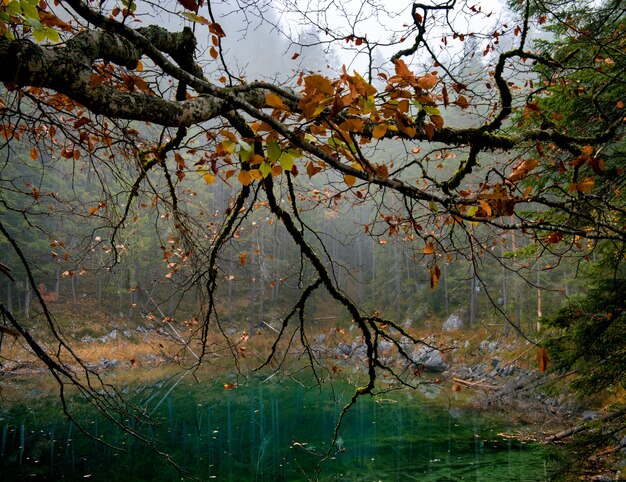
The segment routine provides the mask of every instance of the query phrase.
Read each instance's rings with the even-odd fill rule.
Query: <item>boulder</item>
[[[427,346],[422,346],[415,349],[412,354],[411,357],[413,361],[427,371],[431,371],[440,372],[446,370],[448,367],[447,363],[443,360],[442,354],[440,350]]]
[[[458,310],[458,311],[449,316],[442,326],[442,330],[447,333],[457,331],[464,327],[465,323],[465,315],[464,310]]]

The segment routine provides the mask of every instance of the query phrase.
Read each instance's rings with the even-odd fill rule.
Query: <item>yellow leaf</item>
[[[356,180],[356,177],[349,175],[345,174],[347,175],[344,175],[344,180],[349,187],[351,187],[355,184]]]
[[[373,129],[372,136],[376,139],[381,139],[386,134],[387,130],[387,125],[385,124],[379,124]]]
[[[144,66],[142,62],[140,60],[137,62],[137,66],[135,68],[136,71],[140,72],[144,70]]]
[[[210,185],[214,183],[215,177],[214,175],[208,172],[203,175],[203,178],[207,185]]]

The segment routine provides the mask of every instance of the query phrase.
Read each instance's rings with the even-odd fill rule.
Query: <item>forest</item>
[[[122,395],[124,387],[111,382],[104,369],[146,367],[158,359],[200,379],[204,369],[221,379],[230,405],[232,389],[268,369],[267,379],[306,371],[318,386],[341,372],[353,383],[330,425],[324,460],[342,451],[341,424],[372,396],[434,384],[449,392],[493,386],[493,379],[469,375],[478,364],[519,365],[539,395],[594,417],[576,418],[540,439],[546,443],[567,441],[571,458],[605,460],[604,466],[577,465],[570,475],[622,480],[626,462],[626,336],[624,296],[626,147],[626,7],[621,0],[398,1],[370,0],[166,0],[4,0],[0,6],[0,295],[0,388],[7,393],[19,386],[16,377],[37,373],[49,380],[67,418],[97,439],[70,408],[76,394],[121,430],[145,442],[186,476],[185,470],[132,422],[150,416]],[[435,353],[448,370],[432,379],[416,354]],[[101,346],[120,338],[138,346],[118,356]],[[463,327],[451,335],[444,324],[455,318]],[[0,451],[3,463],[8,427]]]

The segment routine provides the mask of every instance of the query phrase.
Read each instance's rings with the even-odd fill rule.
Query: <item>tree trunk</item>
[[[24,317],[28,319],[29,317],[30,319],[30,305],[31,293],[31,289],[28,278],[27,278],[25,282],[24,308]]]
[[[6,294],[7,310],[12,313],[13,312],[12,301],[12,282],[9,280],[7,280],[7,285]]]
[[[537,270],[536,276],[537,294],[537,321],[536,325],[537,333],[541,331],[542,306],[542,296],[540,270]]]
[[[449,289],[448,284],[447,267],[447,263],[444,259],[442,266],[442,272],[444,292],[444,296],[445,310],[446,316],[449,316],[450,312],[449,301]]]
[[[501,273],[501,309],[505,316],[505,320],[503,326],[503,335],[508,336],[510,332],[510,325],[506,316],[508,312],[508,269],[505,263],[505,254],[506,250],[505,248],[506,238],[503,238],[500,244],[500,251]]]

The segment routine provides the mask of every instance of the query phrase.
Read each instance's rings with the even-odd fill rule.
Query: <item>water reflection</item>
[[[338,443],[338,452],[317,470],[319,455],[326,452],[341,409],[352,394],[352,387],[339,384],[321,390],[290,381],[279,383],[274,379],[265,383],[257,379],[225,391],[223,384],[202,385],[182,384],[173,390],[167,384],[136,391],[135,402],[151,412],[156,423],[141,425],[132,419],[128,422],[146,437],[158,441],[159,449],[169,454],[181,466],[202,480],[251,481],[339,480],[344,481],[540,481],[548,478],[544,462],[537,453],[520,443],[498,437],[497,433],[504,428],[502,423],[470,411],[425,404],[406,394],[386,395],[382,398],[364,398],[348,413]],[[180,473],[153,450],[97,415],[78,409],[78,418],[89,427],[95,438],[102,438],[114,447],[106,446],[86,436],[59,416],[50,414],[49,405],[13,408],[1,417],[0,478],[4,482],[28,480],[77,480],[172,481],[181,479]]]

